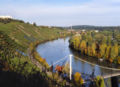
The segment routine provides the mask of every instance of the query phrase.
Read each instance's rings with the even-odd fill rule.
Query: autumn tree
[[[104,42],[103,44],[100,45],[100,58],[104,57],[105,55],[105,50],[107,46]]]
[[[81,35],[77,36],[78,35],[73,36],[70,40],[70,44],[72,48],[76,50],[81,52],[81,54],[90,56],[99,58],[103,58],[110,61],[111,63],[116,61],[117,64],[118,59],[119,61],[118,56],[120,56],[120,42],[119,44],[120,38],[119,39],[120,35],[120,32],[116,31],[114,33],[114,38],[113,36],[113,32],[111,31],[104,30],[106,31],[102,31],[98,33],[92,33],[92,31],[90,31],[86,33],[83,34],[83,32]]]
[[[85,53],[85,50],[87,46],[86,45],[86,41],[84,40],[82,40],[80,45],[81,51],[81,53]]]
[[[81,85],[85,82],[84,81],[82,78],[80,73],[78,72],[76,72],[74,76],[74,81],[75,79],[76,84],[80,86]]]

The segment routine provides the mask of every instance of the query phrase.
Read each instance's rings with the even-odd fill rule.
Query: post
[[[69,55],[70,61],[70,81],[72,78],[72,55],[71,54]]]

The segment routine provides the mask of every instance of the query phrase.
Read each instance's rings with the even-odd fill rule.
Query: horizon
[[[95,0],[75,0],[77,1],[72,0],[68,0],[64,1],[64,0],[59,1],[55,0],[33,0],[35,1],[29,0],[23,0],[19,1],[11,0],[2,0],[0,4],[0,15],[9,15],[16,19],[25,20],[23,21],[33,23],[34,21],[37,25],[54,26],[63,26],[80,25],[84,25],[101,26],[120,26],[120,19],[119,21],[120,15],[120,1],[118,0],[103,0],[99,1]]]

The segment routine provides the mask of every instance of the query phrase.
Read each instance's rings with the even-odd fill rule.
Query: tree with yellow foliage
[[[117,61],[119,60],[118,57],[120,54],[120,45],[118,40],[120,39],[116,36],[118,34],[115,34],[114,38],[112,35],[113,32],[109,31],[102,31],[98,33],[90,33],[93,31],[89,31],[87,32],[85,33],[87,34],[82,34],[79,36],[76,35],[71,38],[70,41],[70,46],[74,49],[81,52],[81,54],[86,55],[93,57],[100,58],[106,58],[104,59],[111,61],[109,62],[113,63],[111,62],[118,63]]]
[[[107,46],[104,42],[103,44],[100,45],[100,59],[102,56],[103,58],[105,54],[105,50]]]
[[[103,77],[99,76],[97,76],[95,82],[97,87],[106,87],[105,84]]]
[[[85,49],[87,48],[86,43],[86,41],[84,40],[82,40],[80,46],[82,55],[84,52],[85,54]]]
[[[80,73],[78,72],[76,72],[74,76],[74,81],[75,79],[76,84],[80,86],[81,85],[83,85],[84,81],[82,78]]]
[[[110,58],[111,46],[110,45],[106,47],[105,58],[108,60]]]
[[[111,47],[110,57],[112,61],[113,60],[117,59],[118,53],[118,45],[117,44]]]
[[[96,56],[96,44],[94,43],[92,43],[91,52],[92,50],[92,56]]]

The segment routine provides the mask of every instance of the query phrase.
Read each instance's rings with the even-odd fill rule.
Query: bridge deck
[[[104,75],[103,76],[104,79],[117,76],[120,76],[120,72],[118,73],[116,73]]]

